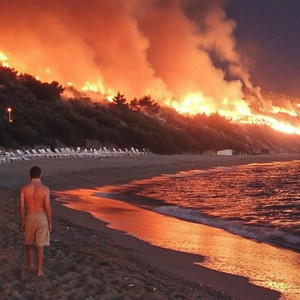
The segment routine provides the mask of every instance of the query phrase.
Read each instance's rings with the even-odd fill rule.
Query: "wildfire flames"
[[[109,100],[119,91],[129,99],[149,94],[162,105],[170,106],[180,113],[193,115],[201,113],[210,114],[217,113],[235,122],[265,124],[279,131],[300,135],[300,100],[293,98],[264,99],[259,88],[252,85],[250,77],[237,51],[233,34],[236,25],[234,21],[227,18],[226,14],[218,0],[191,1],[175,0],[166,1],[148,0],[113,0],[88,0],[83,3],[79,0],[37,0],[31,3],[24,0],[5,1],[1,4],[0,17],[0,63],[23,73],[34,74],[37,79],[50,82],[55,80],[66,86],[72,86],[79,90],[96,93]],[[217,68],[212,57],[223,63],[227,68]]]

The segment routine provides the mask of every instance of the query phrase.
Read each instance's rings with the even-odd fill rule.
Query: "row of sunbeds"
[[[61,148],[56,148],[52,151],[50,148],[42,149],[44,148],[27,150],[4,151],[0,151],[0,163],[15,162],[25,160],[44,159],[51,158],[55,159],[62,158],[68,158],[72,157],[83,158],[85,157],[92,158],[115,157],[129,156],[138,155],[147,155],[148,153],[144,149],[141,151],[133,147],[129,149],[115,149],[117,148],[108,149],[104,147],[98,149],[94,148],[85,148],[77,147],[76,149],[72,148],[65,147]]]

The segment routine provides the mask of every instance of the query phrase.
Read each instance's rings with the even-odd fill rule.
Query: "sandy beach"
[[[200,261],[203,257],[169,250],[153,246],[116,230],[109,229],[105,224],[87,213],[68,209],[55,199],[55,192],[81,188],[88,189],[109,185],[124,184],[136,179],[145,179],[162,174],[171,174],[181,171],[210,168],[216,166],[233,166],[243,164],[300,159],[300,155],[230,156],[176,155],[171,156],[151,154],[147,156],[131,156],[99,159],[88,158],[42,159],[0,164],[0,197],[1,201],[0,218],[0,256],[2,264],[0,270],[0,299],[235,299],[279,299],[280,293],[250,284],[246,278],[218,272],[194,265],[193,262]],[[43,182],[50,187],[52,192],[51,203],[53,210],[53,230],[50,247],[45,248],[44,276],[38,277],[34,274],[27,274],[27,269],[23,236],[21,231],[18,210],[18,195],[20,187],[29,180],[28,170],[35,165],[41,166],[43,173]]]

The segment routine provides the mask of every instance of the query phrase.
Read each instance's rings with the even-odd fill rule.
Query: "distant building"
[[[235,150],[231,149],[224,149],[226,150],[221,150],[217,151],[217,155],[234,155],[236,154]]]

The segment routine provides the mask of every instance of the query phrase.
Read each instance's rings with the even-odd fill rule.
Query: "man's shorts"
[[[47,217],[45,213],[33,213],[28,215],[27,216],[25,222],[25,244],[28,245],[32,245],[36,242],[36,246],[40,247],[45,246],[49,246],[50,244],[50,237],[49,230],[48,221]]]

